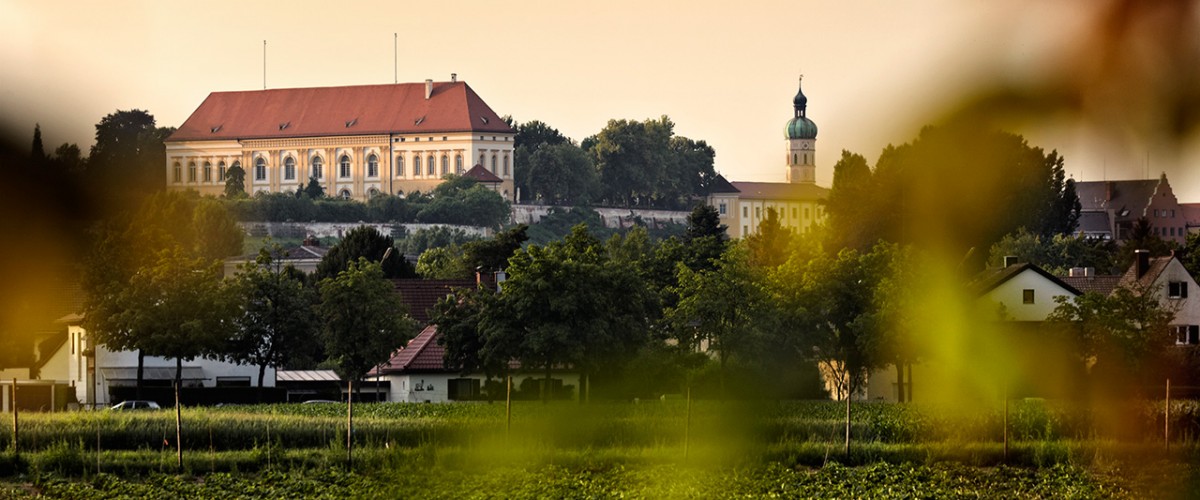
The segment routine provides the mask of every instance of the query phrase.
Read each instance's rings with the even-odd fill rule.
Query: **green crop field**
[[[356,404],[352,463],[347,463],[345,405],[267,405],[183,410],[183,470],[177,468],[175,412],[84,412],[19,415],[19,438],[14,451],[11,425],[1,426],[0,497],[99,498],[178,498],[182,497],[483,498],[946,497],[1120,498],[1185,497],[1200,489],[1197,438],[1200,404],[1174,401],[1170,415],[1171,443],[1165,444],[1162,403],[1135,403],[1105,414],[1068,404],[1025,402],[1010,406],[1007,451],[1003,409],[965,412],[932,406],[867,403],[853,405],[850,453],[845,453],[844,405],[835,402],[693,403],[673,400],[635,403],[516,403],[509,425],[503,404]]]

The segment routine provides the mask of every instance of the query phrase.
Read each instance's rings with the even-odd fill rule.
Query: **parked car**
[[[110,410],[154,410],[161,409],[159,405],[154,401],[139,400],[126,400],[111,407]]]

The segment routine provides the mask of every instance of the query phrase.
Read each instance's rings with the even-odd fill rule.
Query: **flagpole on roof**
[[[263,88],[265,91],[267,87],[266,82],[266,58],[267,42],[264,38],[263,43]]]
[[[394,83],[398,83],[398,33],[394,32]]]

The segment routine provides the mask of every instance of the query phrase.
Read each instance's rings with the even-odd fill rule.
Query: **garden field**
[[[845,453],[844,405],[835,402],[729,403],[671,401],[632,403],[515,403],[509,425],[503,404],[428,405],[387,403],[355,405],[352,462],[347,462],[345,406],[339,404],[188,408],[183,411],[183,471],[178,471],[174,411],[21,414],[15,452],[8,421],[0,435],[0,497],[115,498],[245,497],[250,498],[524,498],[919,497],[942,498],[1007,497],[1134,498],[1191,497],[1200,487],[1200,448],[1196,444],[1200,405],[1187,401],[1171,403],[1169,448],[1165,441],[1162,403],[1136,403],[1102,415],[1083,407],[1034,401],[1012,404],[1008,413],[1008,446],[1004,444],[1005,416],[1002,409],[966,412],[932,406],[865,403],[853,405],[850,453]]]

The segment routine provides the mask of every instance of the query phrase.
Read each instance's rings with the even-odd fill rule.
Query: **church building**
[[[733,238],[741,238],[756,233],[760,224],[766,219],[768,209],[775,209],[782,226],[799,233],[809,232],[814,224],[824,219],[822,200],[828,196],[829,189],[815,185],[815,146],[817,127],[813,121],[807,117],[807,98],[800,88],[793,100],[794,116],[785,124],[786,168],[786,182],[781,183],[728,181],[722,176],[718,176],[708,198],[708,203],[717,209],[723,223],[728,227],[728,234]]]
[[[365,201],[377,193],[429,192],[449,173],[464,174],[477,165],[495,180],[493,188],[510,201],[513,197],[513,157],[515,131],[481,99],[471,87],[452,74],[449,82],[433,82],[313,88],[278,89],[211,93],[181,126],[166,140],[166,176],[168,189],[192,189],[206,196],[223,194],[227,172],[235,166],[243,170],[245,191],[251,195],[264,192],[294,192],[314,178],[329,196]]]

